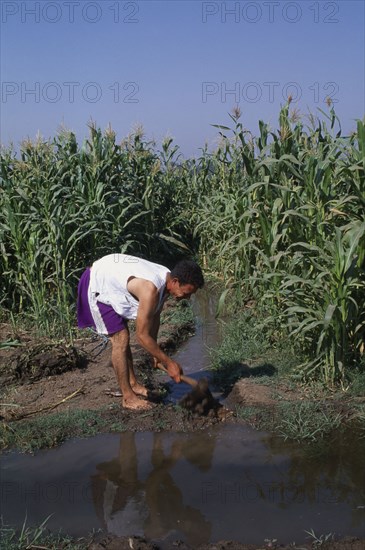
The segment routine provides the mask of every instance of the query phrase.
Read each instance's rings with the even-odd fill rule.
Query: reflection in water
[[[97,515],[104,529],[115,534],[123,534],[126,528],[131,529],[130,533],[141,534],[141,518],[146,517],[146,508],[144,504],[144,493],[143,484],[138,481],[138,473],[137,452],[134,433],[128,432],[120,435],[120,442],[119,455],[110,461],[97,465],[98,474],[92,476],[92,493]]]
[[[282,492],[290,493],[298,499],[305,498],[309,503],[314,504],[320,501],[327,504],[345,503],[349,505],[351,512],[352,526],[363,526],[364,519],[365,497],[365,440],[349,430],[347,433],[340,432],[335,439],[322,441],[315,445],[309,445],[300,448],[297,444],[283,443],[283,439],[272,435],[265,438],[264,442],[268,447],[272,456],[288,453],[291,458],[283,474]],[[289,506],[293,500],[289,500],[286,505]]]
[[[184,504],[182,492],[174,480],[170,470],[183,458],[204,472],[210,469],[215,445],[215,437],[205,438],[191,436],[185,439],[178,435],[173,439],[169,452],[164,449],[164,436],[159,433],[154,433],[150,460],[152,468],[144,481],[138,477],[138,455],[134,433],[127,432],[120,435],[119,456],[108,462],[96,465],[97,473],[92,476],[93,496],[96,512],[103,526],[107,531],[117,535],[142,534],[150,539],[163,539],[172,531],[178,531],[191,544],[200,544],[211,541],[211,526],[200,510]],[[204,443],[204,450],[202,446],[202,438]]]
[[[12,454],[3,457],[0,502],[5,523],[21,526],[27,514],[28,525],[39,525],[48,515],[53,514],[47,525],[53,532],[61,529],[72,536],[81,536],[99,526],[118,535],[141,534],[171,549],[171,541],[178,539],[186,540],[193,548],[203,543],[226,539],[261,545],[264,539],[277,538],[281,543],[304,542],[307,536],[305,530],[313,529],[316,533],[331,533],[364,537],[365,495],[364,489],[365,477],[363,466],[365,459],[364,441],[360,442],[350,433],[342,440],[327,442],[327,455],[309,456],[304,446],[290,445],[267,434],[261,434],[245,426],[226,424],[196,434],[168,433],[124,433],[120,435],[101,435],[91,439],[70,441],[60,448],[38,453],[34,456]]]
[[[96,465],[97,473],[92,476],[93,498],[97,514],[104,529],[117,535],[140,534],[152,540],[183,539],[193,546],[225,538],[232,538],[243,542],[260,543],[260,523],[265,520],[265,538],[278,538],[282,541],[305,540],[305,530],[312,528],[316,531],[361,535],[363,528],[365,495],[364,490],[364,474],[361,464],[365,463],[364,446],[354,448],[350,442],[333,443],[328,455],[323,458],[309,455],[297,446],[284,444],[282,440],[268,435],[261,437],[248,433],[240,426],[226,426],[207,432],[192,434],[150,434],[151,439],[145,440],[137,434],[123,433],[120,437],[118,457]],[[350,447],[355,453],[347,453]]]

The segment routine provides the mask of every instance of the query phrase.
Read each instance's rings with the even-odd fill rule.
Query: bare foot
[[[135,397],[130,397],[126,399],[124,397],[122,400],[122,406],[127,409],[134,410],[148,410],[152,409],[154,405],[151,403],[140,398],[135,395]]]
[[[148,392],[147,388],[143,386],[137,382],[138,383],[132,384],[131,385],[132,389],[135,394],[140,396],[147,397],[148,393]]]

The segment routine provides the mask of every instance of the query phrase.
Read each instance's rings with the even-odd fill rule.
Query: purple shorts
[[[88,290],[90,279],[91,268],[87,268],[82,275],[78,285],[77,312],[78,328],[92,328],[96,329],[96,326],[90,310],[88,299]],[[104,304],[100,302],[96,302],[107,331],[107,335],[111,335],[126,328],[127,321],[120,315],[109,305]]]

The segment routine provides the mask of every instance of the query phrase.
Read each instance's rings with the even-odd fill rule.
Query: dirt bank
[[[309,543],[296,545],[294,542],[289,545],[283,545],[278,541],[266,541],[261,545],[245,544],[232,541],[219,541],[215,543],[205,544],[193,548],[181,541],[174,541],[173,547],[182,550],[285,550],[312,550],[319,547],[323,550],[364,550],[365,541],[354,537],[347,537],[337,541],[322,541],[321,544]],[[131,548],[135,550],[160,550],[161,546],[148,541],[141,537],[118,537],[111,535],[97,537],[98,539],[88,545],[88,550],[130,550]]]
[[[99,431],[107,430],[110,425],[136,431],[156,429],[175,429],[186,430],[201,429],[218,421],[217,417],[193,417],[190,413],[162,403],[167,393],[166,377],[152,367],[151,357],[137,343],[132,329],[131,332],[131,345],[136,372],[140,381],[148,387],[150,400],[157,405],[152,411],[135,413],[124,409],[120,406],[121,399],[117,394],[118,388],[111,362],[111,345],[109,341],[84,330],[72,346],[67,346],[63,343],[50,341],[46,339],[36,339],[26,332],[13,333],[10,327],[4,324],[0,328],[2,342],[17,342],[17,346],[10,346],[0,350],[0,416],[7,423],[33,421],[55,413],[71,413],[75,411],[98,411],[103,417],[103,426]],[[185,340],[194,333],[194,324],[192,318],[182,304],[176,305],[176,302],[167,302],[159,334],[159,344],[167,353],[171,353]],[[76,426],[70,425],[70,436],[82,435]],[[187,393],[192,389],[187,385]]]
[[[275,410],[278,404],[299,403],[307,399],[305,387],[295,385],[287,386],[285,381],[263,384],[255,375],[257,369],[243,365],[241,375],[233,386],[225,402],[225,407],[210,416],[200,416],[164,402],[167,392],[166,376],[153,369],[150,356],[138,345],[132,330],[131,343],[137,377],[149,388],[149,397],[156,405],[153,410],[146,412],[132,412],[122,408],[114,372],[111,363],[111,343],[85,330],[71,347],[63,343],[35,338],[24,332],[13,333],[10,326],[0,325],[0,341],[18,344],[0,349],[0,417],[3,421],[2,433],[0,439],[4,448],[16,446],[24,450],[34,450],[41,447],[58,445],[67,438],[93,435],[99,432],[128,430],[135,431],[163,430],[188,431],[201,430],[221,421],[244,422],[259,429],[271,429],[266,421],[267,413]],[[164,311],[159,340],[160,346],[170,354],[185,340],[194,333],[194,324],[190,309],[169,300]],[[352,407],[354,399],[359,404],[364,402],[364,398],[329,399],[326,395],[326,402],[331,401],[341,413],[344,420],[353,415]],[[37,421],[57,415],[52,426],[48,423],[44,426]],[[34,433],[36,441],[30,448],[25,441]],[[79,412],[88,412],[81,419],[74,416]],[[24,422],[31,431],[24,430]],[[192,389],[186,385],[186,393]],[[42,440],[42,433],[47,436]]]

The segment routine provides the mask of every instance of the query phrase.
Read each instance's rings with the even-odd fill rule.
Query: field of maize
[[[72,132],[62,131],[52,140],[23,141],[18,155],[10,147],[1,150],[0,268],[1,272],[0,304],[2,320],[25,320],[38,332],[71,338],[75,324],[75,300],[78,277],[85,267],[109,252],[128,252],[171,266],[178,257],[195,256],[206,270],[221,278],[226,286],[220,302],[229,296],[241,309],[247,300],[254,300],[275,333],[289,337],[305,359],[299,370],[308,378],[319,378],[329,384],[344,382],[351,371],[365,367],[365,125],[359,119],[356,131],[346,137],[342,135],[339,121],[332,107],[316,116],[301,117],[290,109],[290,101],[280,110],[278,128],[274,130],[260,120],[257,137],[243,127],[238,108],[230,115],[231,127],[216,126],[221,140],[213,152],[203,149],[199,158],[183,159],[172,139],[166,139],[159,150],[155,144],[146,140],[141,131],[136,131],[118,144],[111,128],[103,132],[92,124],[88,138],[81,146]]]

